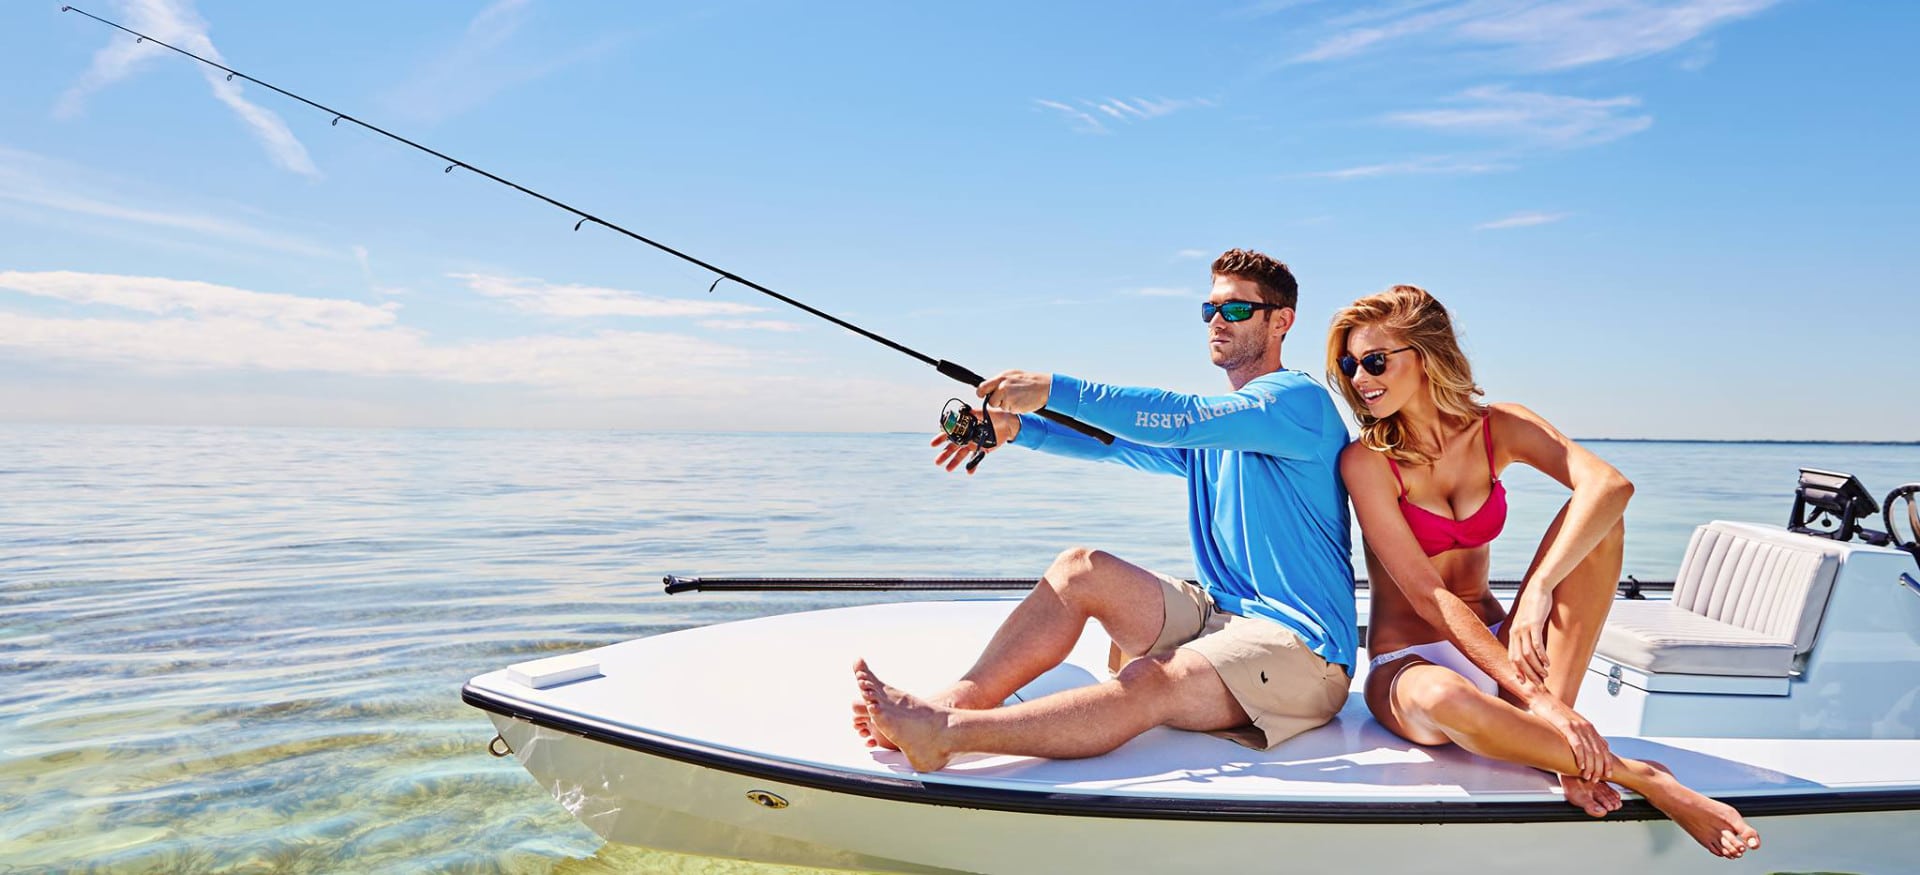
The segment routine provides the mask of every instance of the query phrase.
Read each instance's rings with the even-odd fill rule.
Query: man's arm
[[[1066,375],[1011,371],[982,383],[981,393],[995,393],[994,402],[1020,412],[1044,406],[1144,446],[1253,451],[1288,458],[1308,458],[1316,451],[1324,424],[1318,406],[1287,402],[1288,394],[1319,389],[1315,384],[1290,385],[1292,379],[1266,375],[1252,380],[1235,392],[1219,395],[1196,395],[1149,388],[1116,386],[1080,380]]]
[[[1082,459],[1117,463],[1148,472],[1185,476],[1188,472],[1188,460],[1185,452],[1177,448],[1144,445],[1116,436],[1111,444],[1103,443],[1080,432],[1032,414],[1021,414],[1015,420],[1018,424],[1015,436],[1009,443],[1053,454]]]

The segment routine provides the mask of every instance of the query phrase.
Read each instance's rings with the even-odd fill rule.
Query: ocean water
[[[1012,450],[994,454],[972,479],[938,471],[922,435],[701,435],[600,432],[268,429],[0,426],[0,871],[206,872],[347,871],[774,873],[797,870],[601,845],[510,760],[488,756],[489,721],[458,700],[465,679],[511,662],[731,619],[900,596],[767,594],[663,596],[661,575],[1036,575],[1062,547],[1089,544],[1168,573],[1190,574],[1181,481]],[[1644,579],[1670,579],[1693,525],[1715,518],[1784,523],[1799,466],[1855,472],[1876,495],[1920,477],[1920,446],[1597,442],[1588,445],[1635,480],[1625,571]],[[1513,517],[1492,556],[1496,577],[1518,577],[1565,492],[1533,471],[1510,471]]]

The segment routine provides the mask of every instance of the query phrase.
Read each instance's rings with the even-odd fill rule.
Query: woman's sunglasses
[[[1338,368],[1349,379],[1355,377],[1359,369],[1363,368],[1370,374],[1376,376],[1383,374],[1386,369],[1389,355],[1416,349],[1412,346],[1406,346],[1397,349],[1371,352],[1356,359],[1351,355],[1342,355],[1337,361]]]
[[[1211,322],[1216,314],[1222,315],[1227,322],[1240,322],[1249,319],[1255,311],[1285,309],[1279,305],[1263,302],[1228,301],[1218,304],[1207,302],[1202,304],[1203,322]]]

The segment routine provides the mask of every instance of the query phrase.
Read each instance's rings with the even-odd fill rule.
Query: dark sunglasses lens
[[[1382,352],[1377,352],[1366,355],[1361,359],[1361,363],[1368,373],[1377,376],[1382,375],[1387,368],[1388,358],[1387,354]]]
[[[1238,322],[1248,320],[1255,311],[1254,305],[1248,302],[1236,301],[1231,301],[1218,305],[1208,302],[1202,304],[1203,321],[1211,322],[1216,313],[1220,314],[1229,322]]]
[[[1337,365],[1340,371],[1348,378],[1353,378],[1356,374],[1360,363],[1353,357],[1349,355],[1343,355],[1337,361]]]

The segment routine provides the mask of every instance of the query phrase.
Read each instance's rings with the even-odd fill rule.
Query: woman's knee
[[[1597,549],[1616,554],[1623,552],[1625,536],[1625,529],[1624,518],[1615,521],[1615,522],[1603,536]]]
[[[1399,679],[1399,694],[1404,705],[1410,707],[1416,720],[1450,728],[1469,728],[1474,722],[1474,717],[1485,705],[1486,696],[1468,680],[1451,670],[1419,671],[1414,678],[1403,677]]]
[[[1617,520],[1603,535],[1600,540],[1576,567],[1576,572],[1585,572],[1606,577],[1604,581],[1596,580],[1596,584],[1603,583],[1610,589],[1618,583],[1618,570],[1624,559],[1625,524],[1623,520]]]

